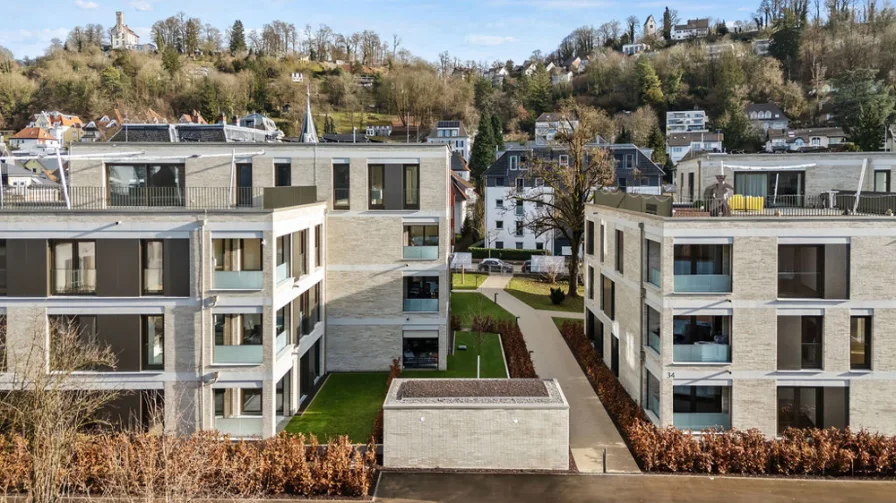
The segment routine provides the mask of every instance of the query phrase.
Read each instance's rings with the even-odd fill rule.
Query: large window
[[[673,386],[673,419],[675,427],[682,429],[699,430],[714,428],[726,429],[730,427],[729,409],[730,405],[730,388],[719,386]]]
[[[385,166],[381,165],[371,165],[368,167],[369,175],[369,209],[384,209],[385,207],[384,195],[385,179]]]
[[[778,316],[777,324],[778,332],[777,357],[778,355],[778,370],[822,369],[823,345],[823,316]]]
[[[800,171],[782,171],[778,172],[736,172],[734,181],[735,193],[747,196],[764,197],[766,207],[779,207],[783,206],[794,207],[801,207],[804,203],[803,199],[805,194],[805,173]]]
[[[0,372],[6,371],[7,365],[6,356],[7,324],[6,315],[0,315]]]
[[[322,228],[322,224],[317,224],[314,229],[315,249],[315,256],[314,254],[315,262],[315,268],[318,268],[322,266],[322,237],[323,232]]]
[[[141,332],[142,340],[142,370],[161,370],[164,366],[164,318],[160,315],[143,315],[141,319],[142,328]]]
[[[404,225],[404,241],[403,258],[408,259],[437,259],[439,250],[439,226],[435,224],[431,225]]]
[[[587,221],[586,224],[585,243],[586,241],[586,254],[590,255],[594,254],[594,221]]]
[[[814,244],[812,245],[778,245],[778,297],[783,298],[806,298],[849,299],[849,244]]]
[[[588,293],[588,299],[594,299],[594,292],[595,288],[594,279],[594,269],[592,266],[588,266],[588,275],[587,279]]]
[[[410,312],[437,312],[439,308],[438,300],[439,296],[439,276],[409,276],[404,278],[405,285],[403,310]]]
[[[420,337],[414,336],[410,338],[407,332],[403,339],[403,367],[407,369],[438,369],[439,345],[439,341],[438,337]]]
[[[261,239],[213,239],[214,266],[215,270],[213,288],[231,290],[257,290],[263,288],[263,275],[262,268],[263,260]]]
[[[276,163],[275,166],[275,186],[291,186],[291,163]]]
[[[163,294],[163,272],[164,242],[161,240],[142,240],[142,247],[143,279],[143,287],[142,289],[144,294]]]
[[[660,403],[661,389],[660,382],[653,374],[648,371],[647,374],[647,409],[653,413],[658,419],[660,416]]]
[[[852,316],[851,321],[850,344],[850,368],[854,370],[871,370],[872,332],[872,316]]]
[[[616,270],[620,273],[624,273],[624,232],[621,230],[616,230],[615,234],[616,236],[616,248],[615,252]]]
[[[52,241],[51,246],[51,259],[53,267],[52,276],[52,293],[57,294],[92,294],[96,292],[96,246],[94,241]]]
[[[262,314],[258,313],[248,313],[244,314],[214,314],[214,364],[258,364],[262,362],[262,335],[263,331]]]
[[[420,192],[419,165],[403,165],[403,209],[420,209]]]
[[[674,246],[674,288],[676,293],[724,293],[731,292],[731,245],[682,244]]]
[[[262,416],[262,389],[252,389],[244,388],[240,389],[241,401],[241,411],[244,416]]]
[[[890,170],[875,170],[874,175],[874,192],[890,192],[891,174]]]
[[[662,260],[660,243],[650,240],[646,240],[647,250],[647,282],[659,288],[661,287],[661,268]]]
[[[696,316],[674,316],[673,321],[673,358],[675,362],[722,363],[731,362],[730,339],[731,316],[704,316],[698,315]]]
[[[350,209],[350,168],[349,164],[333,164],[334,208],[336,210],[346,210]]]
[[[778,407],[778,435],[783,434],[787,428],[845,428],[848,424],[848,387],[778,387],[777,391]]]
[[[278,283],[290,277],[291,273],[290,268],[290,262],[291,256],[290,252],[291,248],[292,235],[287,234],[276,238],[276,272],[275,279]]]
[[[601,275],[601,282],[602,286],[601,291],[601,309],[611,320],[615,320],[615,283],[611,280],[603,275]]]
[[[650,306],[646,305],[646,323],[648,342],[648,346],[659,354],[661,351],[661,314]]]
[[[599,248],[600,262],[603,263],[605,256],[605,226],[601,223],[599,227]]]
[[[276,311],[275,315],[276,351],[280,351],[291,339],[289,332],[291,325],[290,319],[291,315],[290,305],[288,304]]]
[[[110,206],[184,206],[185,171],[183,165],[177,164],[114,164],[108,166],[108,191]]]

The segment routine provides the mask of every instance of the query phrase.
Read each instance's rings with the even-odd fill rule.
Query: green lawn
[[[458,332],[456,336],[455,345],[466,345],[467,349],[463,351],[457,350],[454,355],[448,355],[447,371],[406,370],[402,372],[402,378],[476,378],[477,334],[472,332]],[[483,334],[480,374],[480,378],[507,378],[499,337],[497,334]]]
[[[561,328],[563,323],[568,321],[571,322],[577,322],[584,323],[584,321],[580,319],[570,318],[556,317],[552,317],[552,318],[559,331]]]
[[[331,373],[325,383],[303,414],[292,419],[286,428],[286,432],[297,433],[315,434],[323,444],[330,438],[347,434],[353,443],[367,443],[370,437],[375,419],[385,398],[388,373]]]
[[[488,275],[484,274],[465,272],[467,273],[452,273],[452,290],[472,290],[476,289],[487,279]]]
[[[567,297],[562,304],[558,305],[553,304],[549,296],[551,286],[559,287],[566,291],[568,287],[565,283],[555,285],[536,279],[517,277],[513,277],[509,283],[505,290],[509,293],[535,309],[556,311],[573,312],[584,312],[584,288],[580,286],[578,290],[579,297],[575,298],[571,298]]]
[[[498,319],[515,320],[516,317],[496,304],[490,299],[479,293],[451,293],[451,311],[452,315],[460,316],[461,320],[461,326],[467,328],[471,326],[473,316],[478,315],[490,316]]]

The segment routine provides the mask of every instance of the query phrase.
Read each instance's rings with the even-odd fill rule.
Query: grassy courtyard
[[[334,373],[330,375],[309,406],[302,414],[294,417],[286,428],[286,432],[297,433],[315,434],[321,442],[326,442],[328,438],[347,434],[353,443],[365,443],[369,440],[377,414],[385,398],[388,372],[378,373]]]
[[[562,303],[558,305],[553,304],[549,296],[551,288],[559,287],[566,291],[568,287],[565,283],[551,284],[545,281],[536,279],[519,277],[514,276],[510,281],[505,290],[534,309],[580,313],[584,311],[584,289],[581,285],[578,289],[579,297],[575,298],[566,297]]]
[[[475,290],[487,279],[488,275],[468,272],[462,274],[456,272],[452,274],[452,290]]]
[[[496,304],[489,298],[479,293],[451,293],[451,314],[461,317],[461,327],[470,327],[471,325],[473,316],[478,315],[490,316],[498,319],[511,320],[517,319],[510,313]]]
[[[472,332],[457,332],[455,342],[455,347],[466,344],[467,350],[457,350],[454,355],[448,355],[447,367],[446,371],[410,370],[402,371],[402,378],[476,378],[477,334]],[[499,337],[497,334],[483,334],[482,349],[480,364],[480,378],[507,378]]]

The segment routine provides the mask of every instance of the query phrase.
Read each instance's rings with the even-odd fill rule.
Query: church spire
[[[318,137],[311,112],[310,95],[310,83],[307,88],[306,109],[302,127],[299,138],[301,143],[318,143]]]

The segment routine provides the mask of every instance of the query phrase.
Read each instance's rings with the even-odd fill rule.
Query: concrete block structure
[[[881,195],[865,195],[855,213],[837,208],[812,208],[792,203],[759,210],[697,211],[691,206],[673,204],[671,197],[649,198],[632,195],[598,193],[586,210],[585,295],[586,334],[633,399],[641,405],[654,424],[698,431],[713,428],[757,429],[772,437],[789,427],[848,427],[896,435],[896,404],[892,392],[896,384],[895,330],[896,296],[888,286],[890,275],[896,273],[896,220],[884,213],[861,210]]]
[[[117,369],[79,374],[83,385],[111,387],[129,392],[109,413],[111,418],[131,423],[147,423],[151,404],[164,410],[164,429],[181,433],[213,428],[240,438],[273,436],[314,392],[321,377],[328,371],[385,371],[395,358],[408,368],[446,368],[451,204],[449,149],[442,145],[418,145],[132,142],[84,143],[73,146],[66,188],[21,202],[7,198],[0,203],[0,279],[4,286],[0,300],[0,319],[7,327],[6,376],[24,361],[25,350],[46,336],[55,318],[74,319],[84,331],[110,344],[119,361]]]
[[[427,468],[517,470],[567,470],[569,466],[569,406],[556,380],[519,379],[509,380],[446,380],[394,379],[384,404],[384,466],[391,468]],[[501,386],[532,386],[534,393],[515,393],[511,395],[483,396],[473,389],[496,381],[502,381]],[[420,382],[427,385],[445,383],[448,394],[428,393],[422,398],[418,393],[409,397],[405,388]]]

